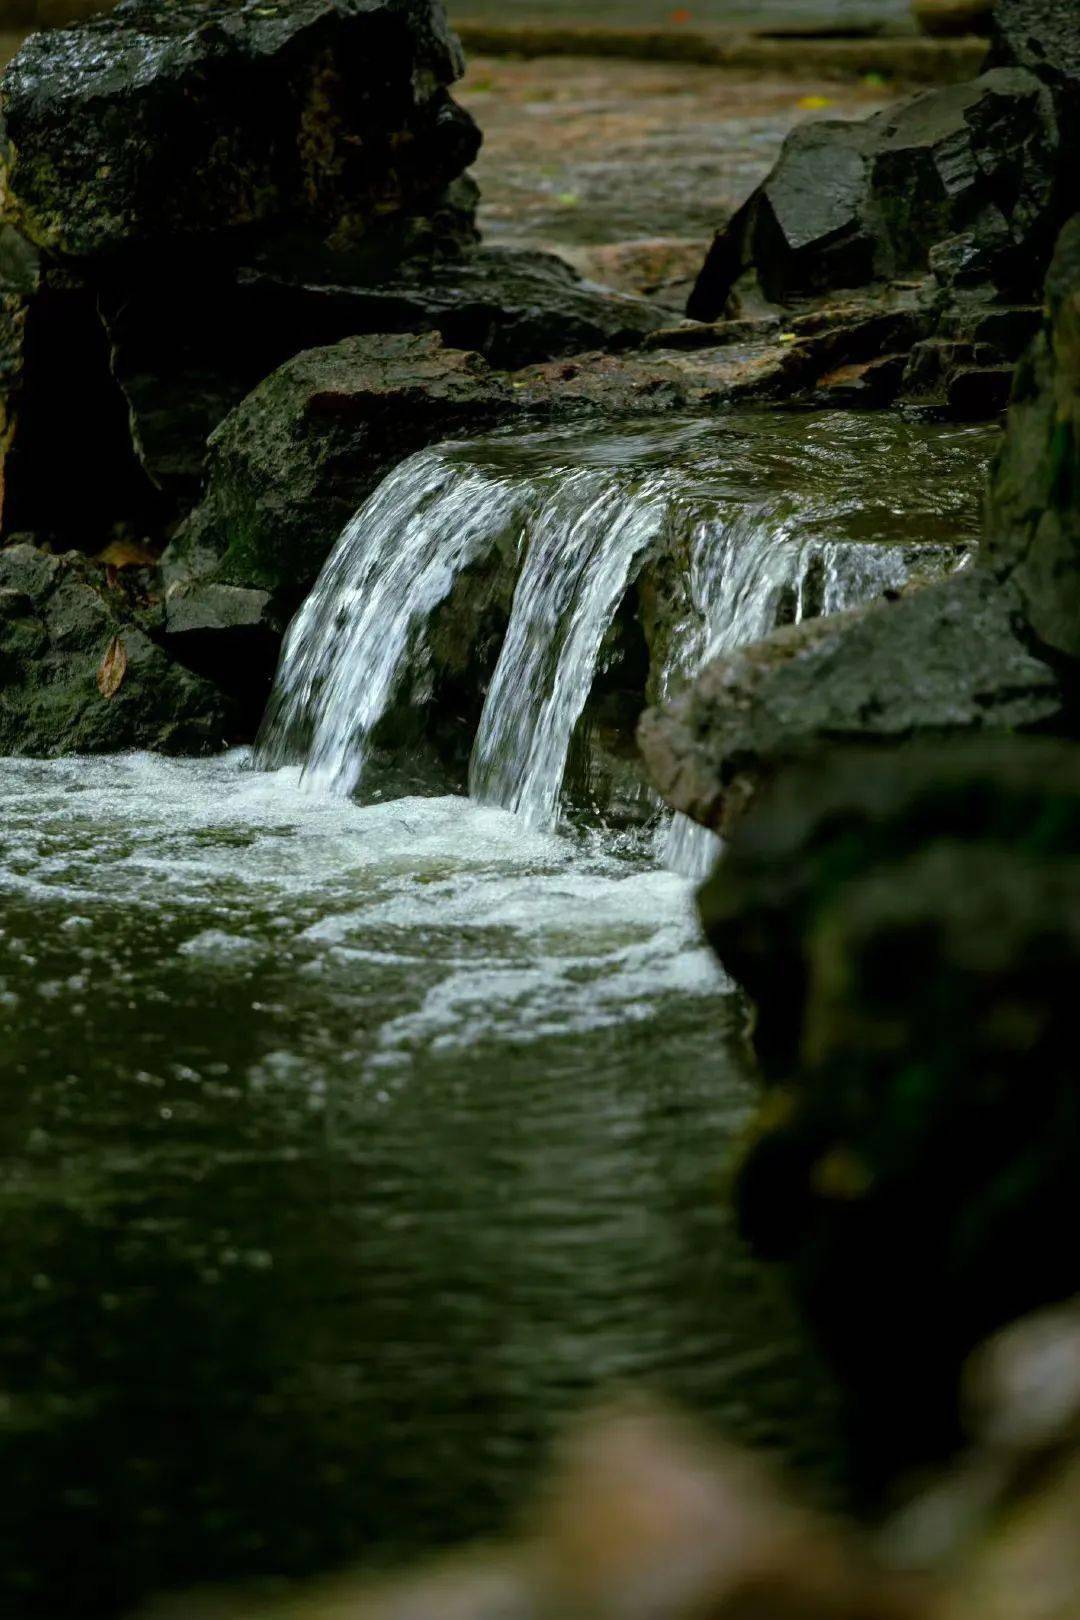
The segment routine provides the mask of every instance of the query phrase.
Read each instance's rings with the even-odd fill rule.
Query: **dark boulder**
[[[729,830],[760,785],[785,761],[840,741],[881,745],[977,730],[1015,730],[1048,727],[1060,718],[1064,703],[1058,676],[1023,643],[1021,605],[1015,592],[979,570],[969,570],[881,605],[780,630],[763,642],[719,658],[667,709],[646,712],[639,740],[651,778],[669,804],[707,826]]]
[[[806,124],[791,133],[770,176],[715,238],[687,306],[690,317],[707,322],[741,315],[743,303],[753,307],[754,296],[776,303],[797,292],[809,293],[837,287],[860,287],[873,279],[875,272],[875,241],[864,217],[869,185],[869,159],[876,133],[873,122],[825,121]]]
[[[212,686],[172,661],[153,637],[161,628],[160,600],[154,600],[152,575],[106,570],[78,555],[54,556],[25,543],[0,550],[0,753],[35,755],[108,752],[142,747],[169,753],[202,753],[221,746],[228,725],[223,699]]]
[[[664,324],[664,313],[642,299],[589,286],[566,262],[552,254],[521,249],[487,248],[429,265],[409,265],[377,285],[320,284],[308,274],[285,276],[256,271],[247,272],[244,282],[274,310],[295,308],[299,322],[308,331],[322,322],[329,338],[343,333],[437,331],[449,347],[477,351],[495,366],[512,369],[592,350],[618,351],[635,347]]]
[[[312,281],[371,283],[398,273],[403,264],[459,252],[475,243],[475,187],[462,173],[479,146],[479,132],[447,93],[462,64],[440,0],[199,0],[162,6],[147,0],[125,0],[109,17],[29,40],[4,74],[0,268],[0,383],[6,427],[0,445],[7,496],[5,531],[30,529],[92,553],[119,520],[147,532],[163,533],[198,492],[208,434],[256,383],[301,349],[363,329],[346,310],[329,330],[320,298],[273,300],[250,286],[250,268],[306,264]]]
[[[34,244],[70,261],[94,261],[149,245],[196,239],[202,243],[300,226],[340,242],[363,235],[369,222],[384,216],[427,212],[444,187],[470,164],[480,143],[475,125],[446,92],[463,65],[440,0],[178,0],[125,0],[112,14],[75,28],[32,36],[6,71],[3,90],[8,216]]]
[[[1052,95],[1039,78],[1021,69],[997,69],[969,83],[921,93],[861,123],[834,121],[802,125],[789,136],[773,172],[715,240],[688,307],[691,315],[709,321],[755,300],[780,303],[928,271],[932,249],[950,240],[968,241],[968,272],[1014,298],[1040,285],[1057,218],[1057,171],[1062,162]]]
[[[1070,1025],[1080,946],[1080,747],[1038,739],[1004,739],[875,753],[829,752],[783,774],[759,797],[737,829],[700,903],[709,938],[757,1003],[757,1045],[770,1087],[738,1171],[736,1193],[743,1229],[761,1253],[787,1261],[796,1288],[853,1393],[861,1432],[881,1471],[918,1460],[955,1439],[957,1376],[966,1351],[995,1326],[1080,1287],[1080,1263],[1062,1235],[1076,1224],[1080,1137]]]
[[[1077,216],[1063,232],[1048,279],[1044,328],[1017,371],[1006,437],[993,473],[987,517],[986,561],[999,575],[1009,578],[1021,599],[1027,626],[1050,655],[1075,660],[1080,657],[1080,220]]]
[[[896,388],[876,389],[959,419],[996,416],[1004,406],[1014,366],[1027,342],[1056,236],[1080,203],[1080,177],[1071,158],[1080,134],[1080,47],[1076,9],[1048,0],[1000,0],[994,46],[986,72],[973,81],[915,95],[861,123],[833,121],[803,125],[791,133],[771,174],[716,237],[689,302],[689,314],[705,321],[826,305],[842,291],[858,288],[875,295],[916,290],[925,320]]]
[[[992,16],[991,65],[1023,66],[1068,94],[1080,94],[1080,14],[1074,5],[1056,0],[997,0]]]

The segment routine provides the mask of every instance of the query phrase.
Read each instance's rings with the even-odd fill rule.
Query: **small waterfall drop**
[[[767,635],[775,626],[845,609],[905,583],[916,557],[939,571],[956,564],[957,546],[975,531],[982,462],[968,443],[907,424],[832,415],[781,421],[771,417],[500,436],[421,452],[393,470],[347,526],[288,635],[257,750],[260,765],[302,760],[307,781],[346,795],[360,786],[376,729],[404,692],[422,711],[436,685],[430,628],[450,598],[453,618],[472,578],[484,580],[485,659],[473,657],[481,610],[457,626],[458,657],[475,689],[476,728],[468,775],[471,796],[516,811],[534,827],[550,827],[558,820],[571,744],[607,655],[608,637],[635,588],[642,625],[649,614],[647,697],[653,702],[678,693],[709,658]],[[714,836],[677,816],[657,844],[666,864],[691,877],[707,872],[718,844]],[[878,490],[880,455],[900,457],[911,495],[900,504]]]
[[[700,524],[691,547],[689,591],[694,614],[675,644],[674,657],[665,674],[665,696],[690,680],[713,658],[764,638],[781,622],[801,623],[804,619],[837,613],[904,585],[911,570],[907,553],[898,546],[847,544],[801,537],[798,525],[765,504],[740,509],[730,521],[714,520]],[[677,812],[660,838],[659,854],[668,868],[700,882],[710,873],[722,845],[719,836]]]
[[[602,640],[627,589],[633,565],[660,533],[668,503],[663,477],[655,477],[629,492],[613,486],[612,477],[590,469],[572,474],[538,511],[517,585],[507,636],[486,700],[470,766],[470,795],[521,813],[532,826],[550,825],[556,820],[571,737],[589,695]]]
[[[408,459],[389,475],[343,531],[314,588],[290,626],[258,747],[259,763],[273,767],[301,752],[310,783],[346,795],[360,783],[372,730],[387,708],[414,632],[449,593],[459,573],[505,532],[512,532],[518,520],[514,490],[474,469],[464,468],[436,452],[424,452]]]

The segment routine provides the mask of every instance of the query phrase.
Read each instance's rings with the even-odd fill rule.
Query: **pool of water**
[[[234,754],[198,764],[145,757],[0,764],[0,1051],[3,1055],[0,1330],[3,1345],[1,1561],[13,1615],[112,1615],[147,1590],[258,1572],[299,1572],[344,1560],[379,1561],[498,1526],[524,1491],[554,1427],[596,1392],[627,1383],[668,1392],[736,1436],[822,1468],[835,1443],[828,1392],[796,1322],[733,1236],[720,1192],[721,1165],[749,1105],[741,1002],[697,937],[690,887],[630,843],[529,832],[509,814],[455,797],[361,805],[302,792],[294,772],[259,773]]]

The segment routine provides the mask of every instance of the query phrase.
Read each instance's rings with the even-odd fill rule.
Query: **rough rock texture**
[[[795,1285],[857,1396],[863,1425],[883,1470],[952,1438],[960,1361],[981,1335],[1021,1312],[1080,1288],[1080,1262],[1059,1236],[1075,1222],[1080,1136],[1069,1030],[1080,947],[1080,747],[1041,739],[1007,739],[869,754],[844,750],[791,769],[758,798],[738,827],[700,903],[708,937],[757,1002],[757,1048],[770,1086],[738,1174],[737,1198],[744,1230],[762,1253],[788,1260]]]
[[[1080,658],[1080,215],[1063,232],[1047,283],[1047,315],[1042,332],[1018,369],[1006,439],[995,468],[987,517],[987,561],[1000,574],[1010,577],[1023,602],[1025,620],[1040,643],[1054,654]]]
[[[997,0],[993,15],[991,63],[1029,68],[1058,89],[1069,91],[1080,87],[1080,20],[1074,7],[1060,4],[1060,0]]]
[[[672,708],[645,716],[641,742],[652,778],[671,803],[709,826],[729,826],[758,782],[783,759],[841,739],[885,744],[949,731],[1049,729],[1075,732],[1080,631],[1080,216],[1062,232],[1047,282],[1045,319],[1038,338],[1020,365],[1005,438],[991,477],[983,548],[972,571],[857,616],[804,626],[717,661]]]
[[[145,577],[130,586],[121,578],[73,553],[58,558],[21,543],[0,551],[0,753],[42,755],[148,748],[165,752],[200,753],[220,747],[226,732],[225,704],[215,688],[171,661],[151,635],[160,625],[160,606],[147,596]]]
[[[596,348],[625,349],[638,345],[663,319],[647,302],[591,289],[553,255],[503,249],[482,249],[459,257],[376,266],[354,253],[314,252],[297,256],[268,255],[204,281],[202,297],[182,303],[173,319],[162,322],[159,283],[106,298],[103,307],[113,351],[113,367],[131,407],[133,428],[141,459],[157,484],[185,495],[198,491],[208,434],[261,379],[301,351],[365,333],[436,331],[453,347],[478,351],[498,366],[517,367]]]
[[[522,368],[510,374],[494,370],[481,354],[444,346],[436,334],[395,333],[354,337],[300,354],[259,385],[222,423],[210,441],[206,496],[165,554],[171,626],[177,594],[196,578],[271,593],[287,612],[307,590],[343,525],[390,467],[425,445],[490,429],[513,419],[564,419],[653,414],[662,409],[721,408],[735,399],[786,391],[791,375],[810,376],[824,363],[818,339],[782,344],[767,341],[704,351],[679,349],[620,355],[590,354]]]
[[[654,415],[659,410],[716,410],[735,400],[787,392],[792,378],[815,377],[830,355],[849,352],[879,317],[875,313],[784,344],[773,340],[704,351],[686,347],[620,355],[592,354],[505,373],[493,370],[481,355],[444,347],[433,333],[357,337],[299,355],[262,383],[225,420],[211,437],[206,496],[178,532],[164,556],[168,643],[179,658],[222,684],[255,730],[268,692],[281,634],[344,526],[386,473],[415,450],[515,422],[542,424]],[[455,717],[451,741],[457,770],[463,726],[494,662],[515,572],[498,565],[491,580],[467,569],[431,633],[442,650],[430,663],[443,672],[417,709],[442,708]],[[631,742],[644,677],[635,680],[632,711],[608,693],[602,725],[616,776],[641,797],[640,769]],[[598,802],[609,793],[593,776],[597,750],[591,745],[573,756],[590,777],[585,797]],[[414,712],[411,735],[395,723],[390,728],[399,753],[419,750]],[[621,669],[623,661],[608,648],[604,665]],[[631,640],[639,652],[640,628],[635,623]]]
[[[192,622],[193,595],[206,603],[205,588],[239,587],[248,593],[265,591],[267,612],[287,617],[311,585],[340,530],[390,467],[427,444],[493,427],[519,410],[512,389],[480,356],[443,348],[436,336],[407,334],[352,338],[334,346],[304,352],[265,381],[228,417],[211,439],[206,498],[170,546],[163,561],[170,632]]]
[[[144,534],[164,534],[199,495],[209,434],[256,385],[296,354],[362,333],[433,331],[503,367],[540,363],[585,350],[632,348],[664,320],[647,302],[586,286],[561,260],[539,253],[476,249],[476,187],[463,171],[478,150],[479,132],[448,94],[462,61],[439,0],[187,0],[164,7],[151,0],[125,0],[108,18],[27,42],[5,75],[0,270],[0,447],[9,496],[3,532],[25,531],[93,552],[119,522]]]
[[[9,499],[4,531],[29,530],[93,552],[116,522],[159,533],[197,492],[207,434],[256,383],[300,349],[356,330],[346,313],[328,334],[319,299],[285,309],[249,285],[253,265],[270,277],[302,261],[315,280],[377,282],[418,258],[426,261],[473,246],[476,190],[462,175],[479,146],[479,132],[447,92],[462,64],[440,0],[190,0],[162,7],[153,0],[125,0],[109,17],[29,39],[4,75],[0,146],[3,246],[0,252],[0,374],[5,428],[0,444]],[[71,492],[93,489],[82,516]]]
[[[1040,290],[1057,233],[1080,204],[1080,181],[1072,158],[1080,129],[1080,14],[1054,0],[999,0],[988,70],[971,82],[919,94],[861,123],[831,121],[800,126],[792,132],[773,171],[715,239],[688,306],[691,315],[709,322],[770,307],[826,303],[841,290],[917,283],[927,325],[890,393],[964,417],[990,416],[1005,408],[1012,367],[1037,325]]]
[[[890,603],[781,630],[764,641],[715,661],[669,709],[648,711],[641,724],[640,743],[652,780],[670,804],[708,826],[729,829],[760,783],[784,760],[840,741],[883,744],[981,729],[1013,730],[1050,726],[1064,707],[1058,678],[1020,640],[1021,614],[1018,596],[981,571],[966,571]]]
[[[313,325],[322,307],[328,325],[359,332],[437,331],[448,346],[478,351],[494,365],[511,369],[595,349],[627,350],[664,324],[664,315],[644,300],[589,287],[566,262],[552,254],[523,249],[489,248],[430,266],[411,267],[375,287],[312,284],[303,278],[250,273],[247,282],[287,311],[290,292],[299,305],[311,305],[304,324]]]
[[[421,212],[474,157],[480,140],[472,120],[450,100],[445,87],[461,73],[461,56],[440,4],[427,0],[244,0],[160,5],[154,0],[125,0],[112,15],[74,29],[32,36],[4,75],[4,113],[9,216],[30,240],[61,257],[83,261],[152,244],[305,223],[342,241],[363,232],[368,221],[385,213]]]
[[[1034,74],[1003,67],[963,85],[922,93],[862,123],[834,121],[801,126],[791,134],[771,175],[715,242],[690,304],[690,313],[706,320],[721,316],[734,290],[744,299],[753,287],[772,303],[927,270],[932,248],[953,238],[970,234],[979,253],[979,272],[1000,282],[1003,290],[1030,293],[1038,287],[1056,220],[1055,174],[1058,136],[1051,93]]]

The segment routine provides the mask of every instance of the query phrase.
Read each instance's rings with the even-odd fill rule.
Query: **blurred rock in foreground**
[[[964,1357],[986,1333],[1026,1311],[1080,1289],[1080,1259],[1064,1237],[1080,1215],[1080,1108],[1070,1032],[1080,945],[1080,750],[1068,743],[989,738],[949,747],[825,753],[786,772],[754,799],[700,899],[707,936],[757,1005],[756,1044],[767,1088],[739,1170],[735,1192],[743,1230],[760,1254],[782,1260],[851,1397],[864,1464],[880,1478],[946,1448],[955,1439],[957,1380]]]
[[[645,1404],[624,1404],[586,1419],[568,1437],[532,1514],[514,1538],[437,1561],[419,1574],[376,1582],[357,1573],[289,1588],[189,1593],[153,1605],[139,1620],[1074,1620],[1080,1609],[1080,1541],[1074,1532],[1080,1505],[1080,1306],[1069,1303],[1016,1324],[980,1349],[967,1368],[968,1448],[949,1470],[923,1487],[876,1533],[843,1525],[806,1508],[792,1487],[747,1455],[715,1441],[677,1416]]]

